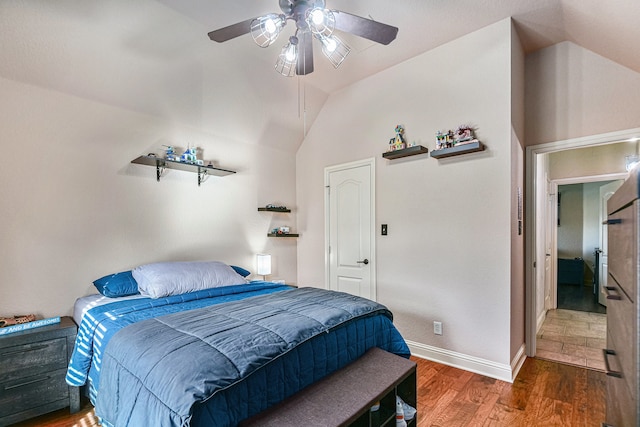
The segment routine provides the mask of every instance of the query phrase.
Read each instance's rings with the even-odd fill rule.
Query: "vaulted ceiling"
[[[640,0],[401,0],[326,0],[327,6],[399,27],[398,38],[387,47],[349,35],[341,35],[353,49],[340,68],[336,70],[316,52],[315,72],[303,77],[284,78],[273,70],[278,53],[295,26],[289,23],[275,44],[262,50],[246,35],[221,44],[210,41],[207,35],[209,31],[270,12],[280,12],[277,0],[89,0],[3,0],[0,4],[0,77],[18,81],[201,128],[218,136],[230,131],[236,141],[262,143],[286,150],[296,150],[327,97],[332,93],[365,77],[505,18],[512,16],[526,54],[567,40],[640,73]]]

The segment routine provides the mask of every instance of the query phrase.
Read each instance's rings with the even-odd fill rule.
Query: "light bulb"
[[[337,46],[337,44],[335,40],[331,37],[323,39],[323,43],[325,47],[328,52],[334,52]]]
[[[296,59],[296,49],[295,45],[290,45],[287,49],[285,53],[285,57],[287,61],[292,62],[294,62]]]
[[[335,27],[335,16],[331,10],[320,8],[315,8],[308,11],[305,20],[311,32],[318,36],[327,37],[331,35]]]
[[[336,68],[339,67],[350,51],[350,47],[343,42],[339,37],[334,35],[327,37],[318,37],[322,44],[322,50],[323,54],[327,57]]]
[[[251,22],[250,29],[253,38],[256,44],[261,47],[266,47],[270,45],[275,41],[286,22],[282,15],[270,14],[255,19]]]
[[[264,22],[264,27],[267,32],[271,34],[275,33],[277,29],[277,27],[273,19],[269,18]]]
[[[324,21],[324,14],[322,9],[316,8],[311,12],[311,16],[313,23],[317,26],[321,25]]]

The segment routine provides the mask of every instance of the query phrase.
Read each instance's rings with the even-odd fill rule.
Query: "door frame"
[[[324,194],[324,216],[325,238],[324,248],[325,260],[325,288],[330,290],[330,254],[329,250],[330,236],[330,209],[329,178],[330,174],[334,172],[366,166],[370,166],[370,207],[371,219],[370,236],[371,256],[369,261],[370,267],[371,294],[374,301],[377,301],[377,259],[375,234],[376,224],[375,179],[376,175],[375,168],[375,157],[364,159],[326,167],[324,168],[324,185],[325,189]]]
[[[534,357],[536,350],[537,316],[536,301],[538,285],[536,278],[536,268],[538,243],[537,238],[538,224],[544,224],[540,213],[536,207],[536,201],[540,191],[545,191],[545,183],[537,182],[536,178],[538,167],[543,155],[570,149],[592,147],[627,141],[640,141],[640,128],[626,130],[535,145],[526,147],[526,176],[525,180],[526,196],[526,217],[528,222],[525,232],[526,243],[525,252],[525,339],[527,356]],[[620,176],[627,177],[626,173],[607,175],[607,179],[620,179]],[[539,260],[537,264],[544,263],[544,260]]]

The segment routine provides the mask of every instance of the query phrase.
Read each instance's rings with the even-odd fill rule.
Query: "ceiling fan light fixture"
[[[281,52],[278,57],[275,66],[276,71],[282,75],[288,77],[293,77],[296,73],[296,66],[298,55],[298,40],[296,36],[291,36],[288,43],[283,47]]]
[[[309,28],[314,35],[326,37],[330,36],[333,32],[335,28],[335,16],[331,10],[319,7],[315,7],[307,12],[306,18],[305,20]]]
[[[321,43],[323,53],[337,69],[352,49],[334,34],[336,29],[340,33],[346,33],[384,45],[391,43],[397,36],[399,28],[336,9],[332,10],[325,8],[326,0],[278,0],[281,13],[271,13],[255,18],[250,18],[209,32],[208,36],[210,40],[220,43],[251,33],[255,43],[262,47],[267,47],[274,43],[289,19],[295,22],[295,34],[281,51],[274,68],[281,74],[287,76],[304,76],[314,71],[313,38],[317,38]]]
[[[283,15],[270,14],[254,19],[251,23],[251,34],[255,43],[261,47],[268,47],[275,41],[286,23],[286,19]]]
[[[319,39],[322,44],[322,51],[324,55],[328,58],[335,68],[338,68],[350,52],[351,48],[345,43],[336,35],[333,35],[328,37],[320,37]]]

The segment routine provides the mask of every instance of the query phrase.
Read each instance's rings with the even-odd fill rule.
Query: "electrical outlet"
[[[433,326],[434,334],[438,335],[442,335],[443,334],[442,327],[442,322],[438,321],[434,321],[433,324]]]

